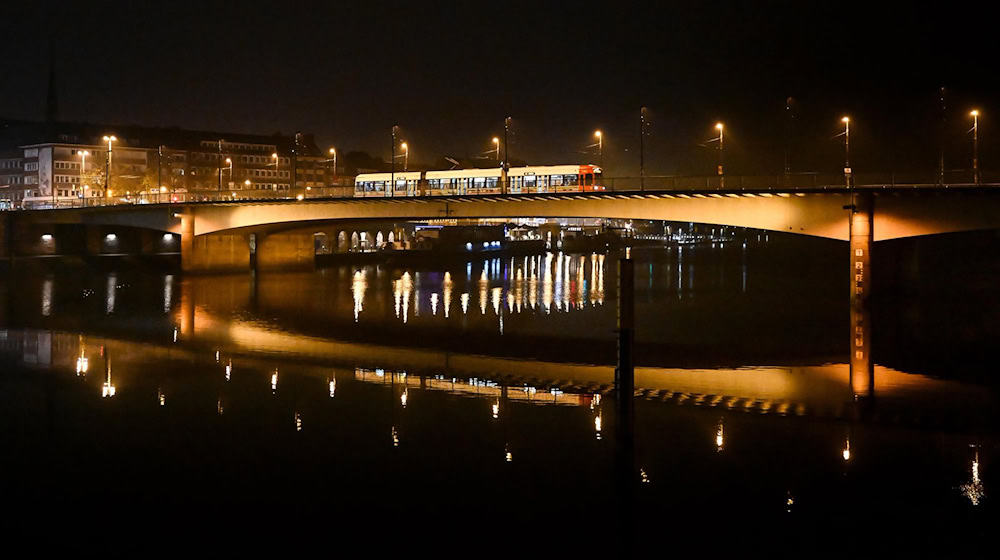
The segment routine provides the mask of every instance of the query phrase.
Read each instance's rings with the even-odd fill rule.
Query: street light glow
[[[849,123],[850,121],[849,117],[845,116],[840,120],[844,123]]]
[[[719,122],[715,124],[715,127],[716,129],[722,131],[724,127],[723,123]]]
[[[600,130],[596,130],[594,134],[595,137],[600,138],[602,137],[602,133]]]
[[[977,117],[979,116],[979,111],[977,110],[973,110],[970,112],[970,116]]]

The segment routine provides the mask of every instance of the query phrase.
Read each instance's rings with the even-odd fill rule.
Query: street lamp
[[[384,195],[387,196],[393,196],[395,189],[395,166],[396,154],[397,138],[399,130],[399,125],[393,125],[391,129],[392,144],[391,147],[391,162],[390,183]]]
[[[332,177],[335,178],[337,174],[337,152],[335,147],[329,148],[329,153],[331,157],[333,164],[333,173]],[[334,179],[331,179],[331,183],[332,181]]]
[[[497,162],[498,166],[500,161],[499,159],[499,155],[500,141],[498,137],[493,137],[492,140],[493,145],[494,143],[495,149],[495,158]]]
[[[84,205],[86,205],[86,192],[87,186],[84,181],[85,181],[84,177],[86,164],[86,157],[91,153],[86,150],[82,150],[78,152],[81,158],[81,164],[79,176],[80,188],[83,195],[84,201]]]
[[[978,160],[978,122],[979,110],[972,110],[970,113],[974,120],[972,131],[973,135],[973,165],[974,183],[977,184],[980,182],[980,178]]]
[[[603,136],[601,131],[597,130],[594,134],[597,139],[598,143],[599,155],[599,165],[603,170]]]
[[[850,165],[849,139],[850,135],[850,118],[847,116],[843,116],[841,120],[845,127],[844,133],[845,141],[845,162],[844,171],[846,184],[849,189],[850,187],[852,171]]]
[[[111,185],[110,180],[110,171],[112,160],[112,154],[113,148],[112,143],[118,140],[115,135],[103,135],[103,141],[108,143],[108,149],[106,159],[106,169],[104,190],[105,200],[107,204]]]
[[[400,147],[404,150],[404,155],[403,153],[404,161],[404,165],[403,172],[407,171],[408,163],[408,145],[406,142],[402,142]]]
[[[232,159],[227,157],[225,160],[229,170],[229,182],[232,183],[233,179],[233,163]],[[221,168],[220,170],[220,194],[221,192]]]
[[[501,171],[502,188],[501,191],[504,195],[510,192],[509,175],[510,162],[509,153],[509,139],[510,129],[512,122],[512,117],[508,116],[504,120],[504,137],[503,141],[504,153],[503,165]]]
[[[719,132],[718,141],[718,158],[717,173],[720,177],[720,188],[724,186],[724,126],[722,122],[716,122],[715,129]]]
[[[277,180],[279,173],[279,157],[276,151],[272,153],[271,157],[274,161],[275,169],[275,179],[277,182]]]

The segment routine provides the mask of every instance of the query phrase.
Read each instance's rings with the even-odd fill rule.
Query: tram
[[[441,171],[382,173],[361,174],[356,177],[354,197],[447,196],[454,195],[494,195],[503,193],[502,173],[499,168],[465,169]],[[508,194],[538,193],[583,192],[604,191],[601,168],[594,165],[558,165],[546,166],[513,167],[508,170]]]

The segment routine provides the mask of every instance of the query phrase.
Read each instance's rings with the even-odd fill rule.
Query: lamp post
[[[84,207],[87,204],[86,193],[87,186],[84,179],[86,164],[86,157],[91,154],[86,150],[82,150],[78,152],[81,158],[81,164],[79,176],[80,188],[83,196],[84,202]]]
[[[594,134],[597,139],[598,143],[599,157],[599,164],[603,171],[603,136],[601,131],[597,130]]]
[[[159,204],[161,197],[161,193],[163,192],[162,181],[162,157],[163,145],[159,145],[157,151],[158,155],[157,166],[157,201]]]
[[[105,204],[107,203],[110,195],[110,186],[111,188],[110,175],[112,161],[113,143],[118,140],[115,135],[104,135],[103,140],[107,142],[108,148],[106,159],[106,169],[104,191]]]
[[[277,180],[279,173],[279,157],[276,151],[271,156],[274,161],[275,169],[275,179],[277,182]],[[274,188],[271,189],[274,190]]]
[[[329,148],[329,153],[331,157],[333,165],[333,174],[330,183],[332,184],[333,180],[337,177],[337,152],[335,147]]]
[[[395,162],[396,156],[395,152],[396,150],[397,136],[399,129],[398,125],[393,125],[391,129],[391,135],[392,139],[391,146],[391,164],[390,183],[384,196],[393,196],[395,187]]]
[[[227,157],[225,161],[228,167],[229,171],[229,183],[232,184],[233,180],[233,176],[234,166],[233,161],[232,159]]]
[[[408,144],[405,142],[403,142],[400,147],[404,150],[404,155],[403,153],[404,161],[404,165],[403,172],[407,171],[408,163]]]
[[[851,188],[851,178],[852,172],[850,164],[850,145],[849,141],[850,137],[850,118],[847,116],[843,116],[841,120],[844,124],[845,128],[844,132],[845,142],[844,144],[845,148],[845,162],[844,166],[845,182],[847,187]]]
[[[500,161],[500,156],[499,152],[500,148],[500,141],[498,137],[493,137],[492,140],[493,145],[494,143],[495,149],[495,158],[498,165],[499,165]]]
[[[722,122],[716,122],[715,129],[719,132],[718,141],[718,154],[717,173],[720,179],[720,188],[724,188],[724,126]]]
[[[509,131],[511,123],[511,117],[507,116],[504,121],[504,133],[503,146],[504,150],[503,165],[501,171],[502,175],[501,178],[503,184],[502,187],[502,193],[506,195],[509,191],[509,169],[510,165],[509,154]]]
[[[970,112],[970,116],[972,116],[974,121],[972,130],[973,136],[973,165],[974,183],[979,185],[980,179],[978,156],[978,122],[979,110],[974,110]]]
[[[646,121],[648,110],[644,105],[640,109],[640,189],[644,191],[644,179],[645,175],[644,164],[644,137],[646,133]]]

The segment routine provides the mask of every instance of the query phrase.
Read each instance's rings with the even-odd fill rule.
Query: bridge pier
[[[850,325],[851,329],[850,358],[850,383],[852,392],[855,398],[868,397],[874,393],[874,365],[871,355],[871,341],[872,329],[869,302],[872,287],[871,252],[874,241],[874,198],[872,193],[855,193],[852,198],[849,227],[850,265]]]
[[[214,233],[195,236],[195,215],[186,211],[181,217],[181,267],[183,272],[212,272],[245,271],[251,268],[251,249],[248,235],[243,233]]]
[[[256,270],[309,270],[315,268],[315,238],[313,233],[292,232],[290,233],[275,233],[261,236],[257,235],[256,260]]]

